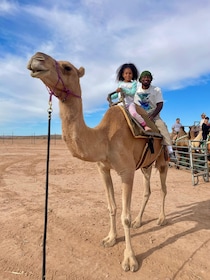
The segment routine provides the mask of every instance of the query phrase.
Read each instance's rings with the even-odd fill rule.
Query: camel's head
[[[68,95],[71,95],[81,97],[81,91],[80,87],[79,78],[83,76],[85,71],[83,67],[81,67],[78,69],[70,63],[66,61],[56,61],[51,57],[41,52],[37,52],[29,61],[27,67],[31,72],[32,77],[41,79],[46,86],[51,90],[51,92],[61,100],[64,101],[67,99]]]

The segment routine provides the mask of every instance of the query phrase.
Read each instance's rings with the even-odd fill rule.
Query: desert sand
[[[167,180],[168,193],[166,199],[166,207],[167,225],[159,227],[156,223],[160,208],[160,185],[158,172],[153,168],[151,183],[152,193],[143,217],[143,226],[138,229],[131,229],[132,243],[140,266],[138,272],[124,272],[121,267],[124,248],[124,232],[120,221],[121,209],[121,190],[119,177],[113,172],[113,177],[118,208],[117,217],[118,243],[112,248],[103,248],[101,244],[102,239],[109,233],[109,218],[103,185],[95,163],[84,162],[72,157],[62,140],[51,140],[49,172],[49,190],[46,265],[46,280],[102,280],[106,279],[115,280],[208,280],[210,273],[209,257],[210,253],[210,183],[200,178],[198,185],[193,186],[190,172],[186,170],[179,170],[174,167],[169,168]],[[42,278],[44,215],[45,199],[47,139],[0,139],[0,184],[1,188],[0,205],[1,210],[0,221],[1,225],[0,258],[0,280],[28,279],[33,280]],[[141,170],[137,170],[135,177],[132,201],[132,216],[134,219],[140,208],[143,190]]]

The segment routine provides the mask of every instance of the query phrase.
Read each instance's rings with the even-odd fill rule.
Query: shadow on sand
[[[152,248],[143,253],[136,256],[138,261],[140,265],[139,270],[141,266],[143,261],[143,260],[147,258],[151,255],[156,251],[169,245],[174,243],[180,238],[188,235],[194,233],[198,232],[202,230],[210,230],[210,199],[205,201],[189,204],[183,205],[176,208],[179,210],[169,213],[167,216],[167,224],[162,227],[158,225],[149,229],[148,230],[132,234],[132,237],[134,237],[149,233],[154,233],[155,231],[164,230],[164,226],[165,227],[171,226],[177,223],[184,222],[194,222],[194,227],[189,228],[189,229],[174,235],[168,238],[163,242]],[[190,259],[194,256],[198,250],[210,241],[210,237],[209,239],[204,241],[200,247],[196,249],[196,251],[191,254]],[[177,277],[179,273],[188,261],[185,261],[179,269],[173,276],[173,280]],[[154,221],[156,219],[151,219],[143,222],[142,227]],[[124,241],[124,237],[119,237],[117,242],[121,242]]]
[[[147,258],[157,250],[158,250],[176,242],[177,239],[202,230],[210,230],[210,200],[205,201],[189,204],[184,205],[177,207],[180,210],[167,214],[167,223],[164,227],[156,226],[146,231],[140,233],[136,233],[132,235],[132,237],[141,235],[142,234],[148,233],[156,231],[161,230],[165,227],[173,225],[177,223],[184,222],[193,222],[196,224],[192,227],[187,230],[174,235],[174,236],[170,237],[163,242],[141,254],[137,255],[138,260],[141,267],[143,260]],[[202,243],[202,245],[189,257],[193,257],[199,249],[209,242],[210,238]],[[172,279],[176,279],[176,277],[185,265],[186,262],[184,262],[178,271],[174,274]],[[144,223],[143,226],[148,223],[154,220],[149,220]]]

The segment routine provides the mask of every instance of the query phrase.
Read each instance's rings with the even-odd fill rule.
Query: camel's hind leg
[[[159,225],[164,225],[166,224],[165,213],[165,198],[167,194],[166,178],[167,176],[168,169],[168,165],[167,162],[164,166],[158,167],[157,167],[159,171],[160,175],[161,187],[161,193],[162,201],[160,214],[157,223]]]
[[[116,230],[116,204],[115,200],[114,193],[113,185],[110,173],[110,170],[106,168],[103,164],[99,163],[98,164],[99,173],[101,174],[103,181],[105,185],[105,191],[107,199],[108,204],[108,208],[110,217],[110,230],[107,236],[107,237],[104,238],[102,242],[104,246],[105,247],[109,247],[113,246],[116,242],[117,233]]]
[[[142,168],[142,170],[144,177],[144,189],[143,200],[141,208],[139,213],[135,219],[132,223],[132,227],[134,228],[137,228],[141,226],[142,224],[142,217],[146,206],[149,199],[151,193],[150,184],[150,179],[152,167],[148,167],[150,168]],[[157,223],[159,225],[164,225],[166,224],[165,213],[165,198],[167,193],[166,180],[168,168],[168,167],[167,163],[166,165],[161,167],[159,170],[160,174],[161,188],[161,199],[162,197],[161,205],[161,209]]]
[[[149,166],[151,167],[141,169],[143,174],[143,180],[144,188],[143,199],[140,211],[136,218],[135,219],[132,223],[132,227],[135,228],[137,228],[141,226],[142,224],[142,217],[146,206],[149,199],[151,193],[150,184],[150,180],[152,168],[152,166]]]

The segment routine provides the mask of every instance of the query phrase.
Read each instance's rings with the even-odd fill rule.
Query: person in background
[[[201,114],[200,127],[200,131],[202,131],[202,125],[204,122],[206,115],[207,114],[203,113]]]
[[[179,132],[180,128],[182,125],[180,122],[180,118],[176,118],[176,122],[174,123],[172,127],[172,131],[177,134]]]
[[[193,140],[191,145],[193,146],[191,147],[198,148],[200,145],[200,140],[201,142],[203,137],[202,134],[202,126],[204,122],[206,115],[207,114],[203,113],[201,115],[201,119],[199,125],[199,130],[198,134]]]
[[[136,94],[134,100],[135,103],[143,107],[147,112],[149,116],[150,120],[154,121],[155,124],[159,130],[163,137],[163,144],[166,145],[168,150],[170,161],[175,162],[177,161],[173,151],[171,138],[167,128],[167,126],[160,116],[160,113],[163,107],[163,98],[161,90],[159,87],[151,85],[151,83],[153,79],[151,72],[147,71],[143,71],[140,76],[139,80],[140,84],[137,88]]]
[[[202,140],[207,140],[207,136],[208,136],[210,130],[209,117],[205,117],[202,125]]]
[[[115,99],[118,97],[124,96],[125,105],[132,117],[134,118],[141,124],[145,131],[151,131],[151,128],[147,126],[145,120],[136,112],[136,108],[134,102],[134,96],[136,92],[137,86],[137,79],[139,75],[139,73],[135,65],[131,63],[127,63],[120,66],[117,71],[117,75],[118,87],[116,90],[116,95],[115,93],[111,95],[111,99]]]
[[[206,115],[207,114],[203,113],[201,115],[201,119],[199,124],[200,128],[198,135],[196,137],[197,140],[201,140],[202,138],[202,126],[204,122]]]
[[[172,135],[174,135],[172,140],[174,141],[177,139],[177,135],[179,132],[181,126],[182,128],[182,124],[180,122],[180,118],[176,118],[176,122],[173,124],[172,129]]]

